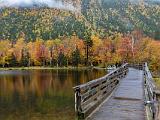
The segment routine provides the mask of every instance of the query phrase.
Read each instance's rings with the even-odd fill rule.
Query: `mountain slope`
[[[84,15],[87,19],[89,21],[93,24],[96,25],[96,29],[105,29],[105,33],[106,32],[109,34],[111,34],[115,32],[127,33],[132,31],[136,29],[138,29],[142,31],[148,36],[153,37],[157,39],[160,39],[160,23],[159,19],[160,13],[160,5],[156,4],[159,1],[154,2],[146,1],[145,2],[138,0],[140,1],[135,4],[135,2],[131,2],[127,0],[120,0],[122,1],[116,0],[102,0],[98,2],[97,2],[94,0],[83,0],[88,4],[83,5],[84,9],[83,12]]]
[[[94,0],[75,0],[77,1],[70,0],[72,4],[76,9],[75,11],[69,10],[65,10],[60,8],[50,8],[47,4],[41,5],[35,5],[31,7],[28,7],[6,8],[1,9],[0,14],[0,33],[1,31],[0,39],[16,40],[21,32],[24,33],[27,41],[31,41],[36,39],[38,37],[44,39],[44,40],[53,39],[65,36],[71,36],[76,33],[78,37],[82,39],[89,39],[89,36],[94,33],[98,34],[103,37],[110,35],[114,35],[115,32],[119,32],[124,34],[130,32],[134,30],[140,30],[147,36],[152,37],[156,39],[160,39],[160,23],[159,19],[160,13],[160,6],[158,1],[154,1],[148,0],[147,1],[139,0],[135,4],[135,1],[129,0],[98,0],[100,1]],[[65,3],[68,3],[63,0],[59,0]]]

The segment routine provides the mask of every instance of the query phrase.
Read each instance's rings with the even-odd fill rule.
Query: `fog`
[[[67,2],[64,2],[60,0],[0,0],[0,7],[26,7],[41,6],[46,6],[52,8],[57,8],[66,10],[75,11],[76,9],[73,5],[73,3],[69,2],[71,3]]]

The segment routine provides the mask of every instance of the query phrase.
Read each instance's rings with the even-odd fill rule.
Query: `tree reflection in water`
[[[5,120],[11,119],[14,120],[50,120],[73,120],[75,119],[74,110],[74,95],[72,87],[76,85],[81,84],[93,79],[97,78],[106,74],[106,72],[104,71],[90,70],[16,70],[12,71],[0,71],[0,119]]]

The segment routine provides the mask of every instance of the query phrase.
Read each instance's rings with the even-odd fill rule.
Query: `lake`
[[[105,75],[107,73],[103,70],[10,70],[6,71],[0,71],[0,119],[3,120],[75,120],[74,103],[74,92],[72,88],[73,87],[80,84],[85,83],[89,81],[100,77]]]

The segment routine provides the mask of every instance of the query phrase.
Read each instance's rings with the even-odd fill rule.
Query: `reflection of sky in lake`
[[[5,71],[0,71],[0,76],[7,75],[28,75],[29,74],[28,71],[14,70],[9,70]]]

